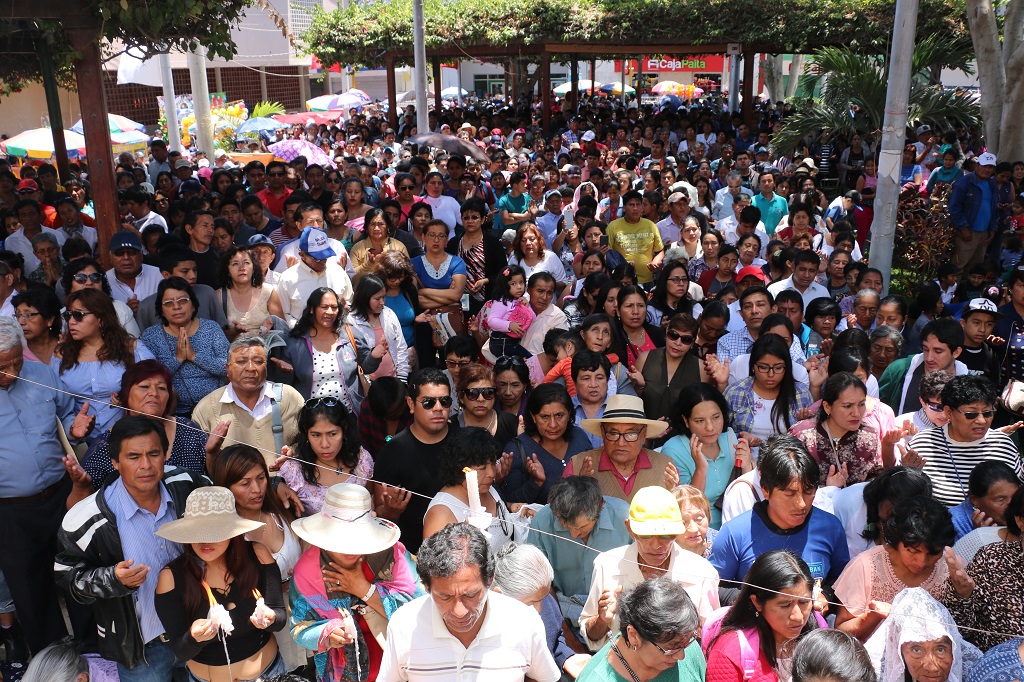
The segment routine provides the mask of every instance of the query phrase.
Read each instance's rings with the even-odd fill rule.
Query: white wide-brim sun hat
[[[587,432],[599,437],[603,437],[601,424],[632,424],[647,426],[646,438],[656,438],[662,435],[669,427],[668,422],[648,419],[644,410],[643,400],[635,396],[616,394],[608,399],[606,408],[601,418],[597,419],[583,419],[580,425]]]
[[[328,488],[321,510],[314,515],[292,521],[291,528],[305,542],[329,552],[352,555],[371,555],[392,547],[399,541],[400,533],[399,527],[390,521],[373,515],[370,493],[363,487],[347,483],[339,483]]]
[[[181,544],[217,543],[248,533],[263,527],[264,523],[243,518],[237,514],[234,495],[229,489],[217,486],[208,486],[194,490],[187,498],[184,516],[180,519],[163,524],[156,532],[159,537]]]

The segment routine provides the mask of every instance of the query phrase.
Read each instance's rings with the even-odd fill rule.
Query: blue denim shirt
[[[952,222],[957,229],[969,229],[980,232],[997,230],[1000,213],[998,207],[998,186],[994,178],[989,178],[986,182],[991,190],[989,195],[990,213],[987,230],[979,229],[975,226],[975,221],[981,208],[981,204],[983,193],[981,187],[982,182],[973,172],[965,175],[954,182],[950,195],[948,208]]]

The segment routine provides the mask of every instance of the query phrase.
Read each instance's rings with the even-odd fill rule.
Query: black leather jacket
[[[92,605],[96,620],[100,655],[130,668],[144,661],[144,644],[135,605],[135,589],[124,586],[115,576],[115,565],[125,560],[115,518],[105,499],[105,492],[118,478],[113,475],[91,496],[79,502],[66,515],[58,534],[59,550],[55,560],[55,572],[58,585],[80,603]],[[175,467],[166,467],[163,480],[178,516],[184,512],[186,499],[193,490],[210,484],[206,477]],[[150,567],[157,572],[163,567]]]

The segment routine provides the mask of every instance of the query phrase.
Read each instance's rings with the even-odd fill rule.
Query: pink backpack
[[[758,629],[754,627],[735,631],[740,649],[740,664],[743,670],[743,680],[748,680],[752,678],[756,670],[759,657],[761,655]],[[715,610],[707,619],[702,629],[702,648],[706,658],[711,643],[720,631],[723,619],[731,607],[727,606]],[[814,610],[814,615],[818,623],[819,628],[828,628],[828,624],[818,612]]]

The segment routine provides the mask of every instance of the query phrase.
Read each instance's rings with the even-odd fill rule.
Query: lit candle
[[[217,602],[209,585],[202,580],[202,584],[207,594],[210,607],[207,618],[220,630],[223,635],[230,635],[233,631],[234,627],[230,616],[224,606]]]

